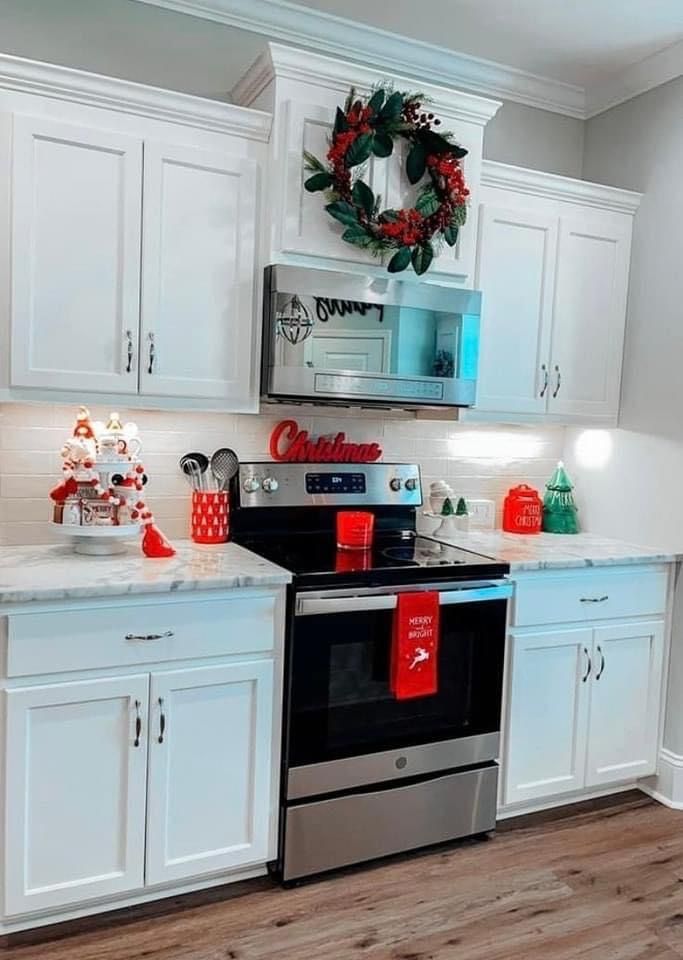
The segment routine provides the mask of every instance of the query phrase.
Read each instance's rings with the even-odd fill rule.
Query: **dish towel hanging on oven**
[[[397,700],[426,696],[436,693],[438,688],[438,677],[437,672],[439,629],[439,593],[426,591],[413,593],[399,593],[393,623],[391,662],[391,691]]]

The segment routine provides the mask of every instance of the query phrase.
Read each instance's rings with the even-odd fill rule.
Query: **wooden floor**
[[[644,960],[680,960],[683,956],[683,815],[634,794],[616,806],[557,819],[544,818],[499,832],[493,840],[393,862],[285,891],[260,880],[247,895],[200,905],[182,900],[167,915],[132,919],[128,916],[109,918],[108,926],[33,945],[14,940],[4,954],[7,960],[197,960],[426,960]]]

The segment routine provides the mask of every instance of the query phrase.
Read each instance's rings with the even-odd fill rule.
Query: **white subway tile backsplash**
[[[377,440],[383,448],[383,460],[420,462],[425,490],[432,480],[447,478],[457,496],[495,499],[499,520],[505,492],[518,482],[528,482],[540,489],[562,454],[565,428],[464,424],[452,421],[418,420],[400,413],[318,408],[267,407],[259,416],[126,410],[122,404],[121,419],[137,421],[143,443],[143,458],[149,479],[145,495],[165,534],[172,539],[188,536],[190,489],[178,466],[179,456],[193,449],[210,453],[219,446],[233,447],[242,459],[269,459],[268,441],[273,425],[288,417],[315,436],[345,430],[349,439],[364,442]],[[58,405],[0,405],[0,545],[55,542],[56,535],[49,522],[51,508],[47,492],[61,479],[59,449],[73,428],[75,407]],[[90,408],[93,419],[106,420],[110,410],[94,405]]]

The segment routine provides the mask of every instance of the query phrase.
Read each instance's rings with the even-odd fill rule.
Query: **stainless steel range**
[[[349,864],[493,830],[495,823],[506,606],[511,589],[505,580],[506,564],[416,534],[416,510],[421,504],[419,467],[407,464],[317,464],[251,463],[241,465],[233,531],[235,540],[292,571],[286,641],[283,752],[279,854],[273,870],[285,883]],[[431,695],[399,700],[391,690],[390,667],[394,618],[400,594],[425,591],[439,595],[438,687]],[[366,554],[336,549],[335,516],[341,507],[373,510],[376,528],[373,549]]]

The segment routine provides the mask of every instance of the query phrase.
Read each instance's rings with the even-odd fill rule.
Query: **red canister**
[[[503,521],[503,531],[521,534],[537,534],[541,531],[543,503],[537,491],[524,483],[509,490],[504,502]]]

